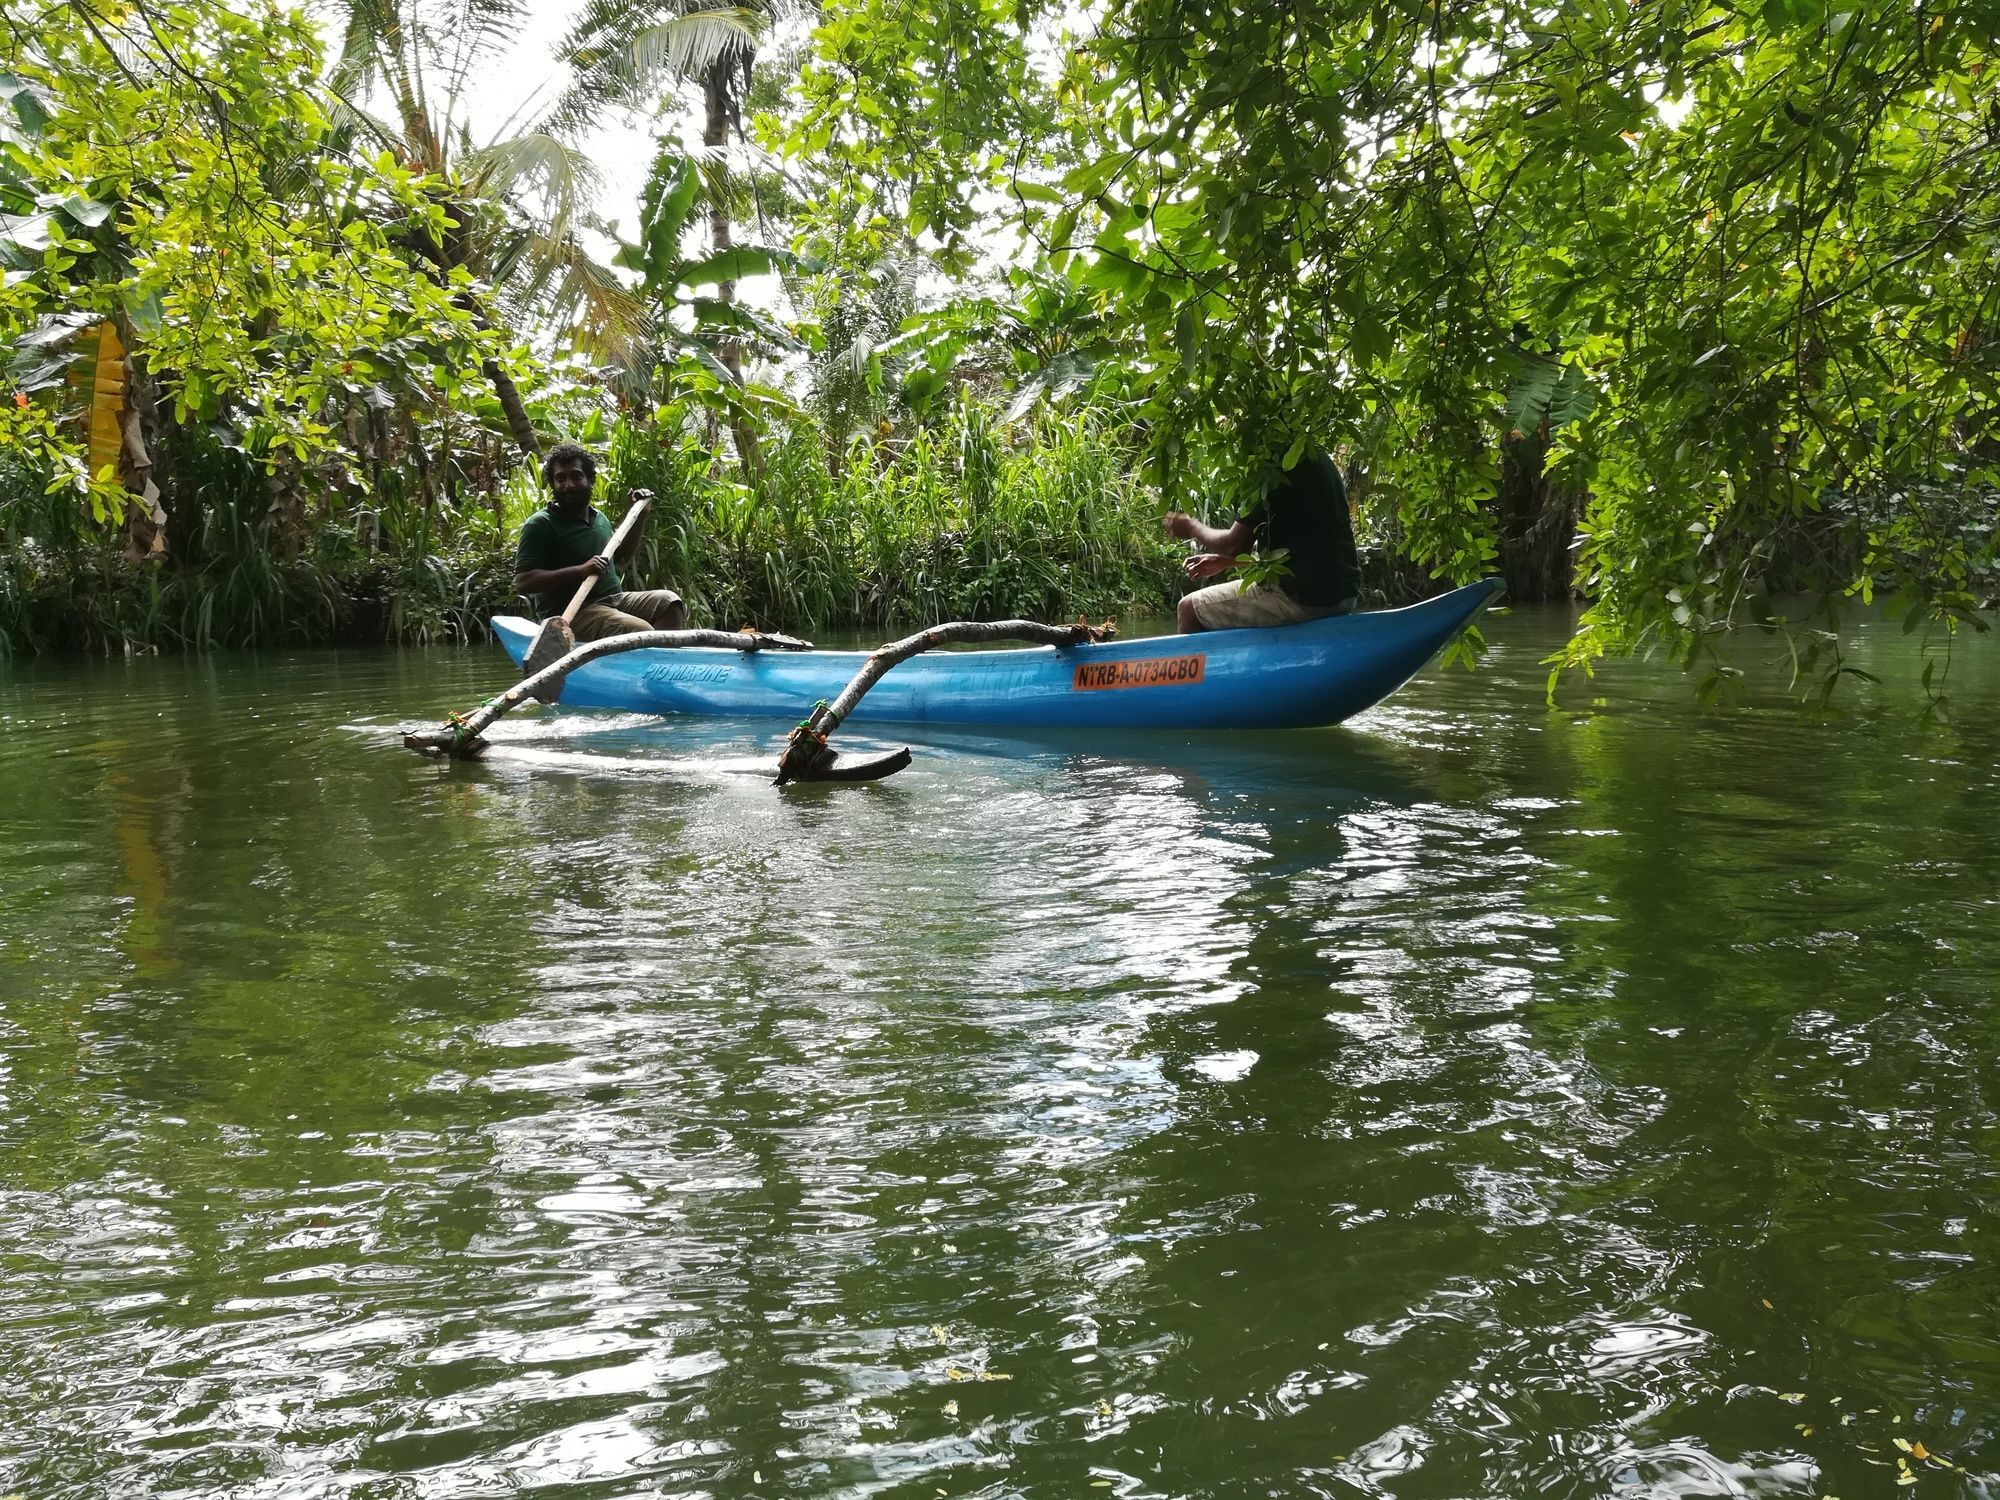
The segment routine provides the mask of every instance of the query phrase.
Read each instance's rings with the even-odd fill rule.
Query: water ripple
[[[769,787],[774,731],[561,713],[507,720],[485,765],[437,768],[396,751],[393,728],[492,691],[482,654],[327,654],[6,668],[0,693],[0,1345],[0,1493],[402,1497],[885,1495],[1853,1496],[1893,1489],[1898,1437],[1927,1447],[1921,1494],[1989,1494],[2000,1399],[1992,1276],[1997,833],[1999,667],[1971,656],[1952,737],[1919,743],[1876,724],[1810,725],[1757,698],[1734,715],[1696,716],[1677,677],[1613,663],[1578,703],[1548,708],[1539,665],[1557,622],[1516,615],[1481,675],[1429,674],[1352,729],[1270,736],[919,734],[915,767],[875,788]]]

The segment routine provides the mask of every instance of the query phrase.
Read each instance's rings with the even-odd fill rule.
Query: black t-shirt
[[[1261,501],[1242,515],[1257,526],[1256,543],[1261,555],[1287,548],[1289,573],[1276,580],[1278,586],[1302,606],[1329,609],[1355,599],[1360,591],[1360,564],[1344,484],[1337,467],[1325,453],[1314,450],[1304,455],[1291,471],[1281,474]]]

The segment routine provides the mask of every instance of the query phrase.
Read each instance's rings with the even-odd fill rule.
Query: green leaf
[[[48,121],[48,112],[30,85],[16,74],[0,71],[0,100],[9,105],[19,126],[21,137],[31,139],[42,134]],[[0,122],[0,139],[6,139],[8,132],[4,128],[4,122]]]
[[[801,341],[787,330],[757,312],[738,303],[725,303],[711,298],[693,298],[686,304],[692,311],[699,327],[714,330],[729,330],[743,332],[781,349],[796,351],[805,347]]]
[[[677,157],[675,176],[660,197],[653,219],[648,225],[649,243],[655,235],[677,247],[689,215],[700,195],[700,179],[691,160],[684,155]]]
[[[113,212],[113,205],[96,200],[79,196],[71,196],[62,199],[58,205],[62,211],[83,227],[94,228],[103,224]]]
[[[1082,286],[1104,289],[1126,296],[1131,296],[1143,291],[1152,272],[1146,265],[1137,262],[1126,253],[1099,246],[1095,255],[1084,269],[1081,279]]]
[[[763,247],[735,246],[712,254],[685,267],[680,276],[681,285],[694,286],[737,280],[749,276],[769,272],[790,258],[783,252]]]

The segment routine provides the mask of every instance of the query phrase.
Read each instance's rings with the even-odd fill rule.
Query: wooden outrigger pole
[[[1103,641],[1116,633],[1110,621],[1096,627],[1081,623],[1057,626],[1019,619],[995,622],[950,622],[937,625],[873,651],[834,701],[817,703],[808,717],[793,730],[780,757],[775,784],[826,779],[837,753],[828,748],[827,739],[855,709],[868,690],[896,665],[936,646],[955,643],[987,643],[1022,640],[1041,645],[1066,646]],[[908,750],[901,752],[907,765]]]
[[[842,764],[827,742],[873,685],[897,664],[934,647],[947,644],[1016,641],[1058,646],[1100,642],[1117,633],[1112,623],[1053,625],[1024,620],[992,622],[948,622],[876,649],[833,702],[820,701],[791,733],[777,763],[775,784],[879,780],[909,766],[909,749]],[[426,756],[477,759],[489,746],[482,733],[501,717],[530,699],[554,701],[569,673],[592,660],[632,650],[705,646],[748,652],[764,650],[801,651],[813,649],[811,643],[788,636],[747,631],[679,630],[628,633],[585,643],[466,714],[451,713],[441,727],[405,732],[404,746]]]

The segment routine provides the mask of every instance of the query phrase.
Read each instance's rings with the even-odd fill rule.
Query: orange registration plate
[[[1205,653],[1145,660],[1078,664],[1074,670],[1072,689],[1082,691],[1188,685],[1202,682],[1205,672]]]

